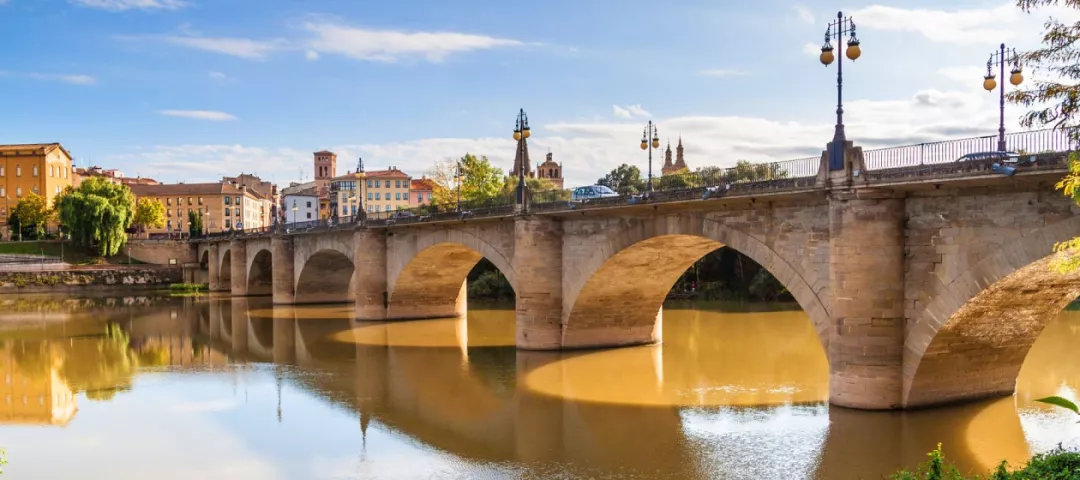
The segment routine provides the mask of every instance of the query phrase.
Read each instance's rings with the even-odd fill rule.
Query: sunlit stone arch
[[[793,296],[809,317],[823,347],[828,348],[830,322],[827,306],[828,261],[798,265],[795,259],[814,256],[798,248],[780,253],[757,237],[727,225],[724,219],[706,215],[685,214],[642,218],[626,223],[592,247],[592,252],[579,264],[566,263],[564,274],[564,314],[563,347],[568,348],[642,344],[660,341],[662,304],[671,287],[691,265],[709,252],[726,246],[746,255],[771,273]]]
[[[223,243],[219,249],[219,266],[218,270],[219,284],[223,286],[226,290],[231,283],[232,273],[232,261],[233,261],[230,249],[224,246],[228,244]],[[243,259],[238,260],[243,262]]]
[[[905,338],[903,406],[912,407],[1014,393],[1017,376],[1029,350],[1047,323],[1058,316],[1063,309],[1080,295],[1080,272],[1061,274],[1050,269],[1053,243],[1080,235],[1080,216],[1072,216],[1047,226],[1029,231],[1003,244],[979,261],[940,283],[934,297],[909,328]]]
[[[313,235],[299,235],[294,238],[295,303],[344,303],[353,301],[353,281],[355,266],[354,260],[355,250],[352,230]]]
[[[512,261],[513,223],[488,224],[473,228],[434,229],[402,235],[394,235],[388,257],[388,304],[387,318],[395,319],[416,318],[434,318],[463,315],[466,309],[466,280],[469,273],[482,258],[488,259],[506,278],[513,289],[518,283]]]
[[[248,262],[249,268],[247,276],[247,295],[252,296],[267,296],[272,294],[273,290],[273,261],[272,254],[269,248],[248,249],[248,255],[250,258]]]

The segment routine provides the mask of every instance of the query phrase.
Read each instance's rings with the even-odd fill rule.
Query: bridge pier
[[[248,292],[248,288],[247,275],[248,271],[247,258],[247,246],[246,241],[242,240],[230,240],[231,294],[234,296],[246,296]]]
[[[247,299],[239,298],[234,298],[230,301],[231,315],[231,337],[230,341],[233,354],[237,356],[248,353],[248,331],[249,327],[248,312],[249,303]]]
[[[562,224],[555,218],[524,218],[515,221],[515,231],[513,261],[518,281],[515,291],[516,297],[516,348],[530,350],[553,350],[562,348],[563,290],[563,233]]]
[[[378,321],[386,319],[388,294],[387,283],[387,240],[385,232],[367,229],[358,229],[354,234],[355,262],[354,277],[353,281],[356,317],[356,321]]]
[[[831,292],[830,304],[832,327],[829,338],[828,354],[830,363],[830,404],[861,409],[895,409],[901,406],[903,384],[904,316],[904,224],[905,200],[890,191],[861,190],[853,192],[834,192],[829,199],[829,230],[831,238],[829,268]]]
[[[295,302],[295,282],[293,237],[275,234],[271,239],[272,273],[272,300],[274,304],[291,304]]]
[[[209,269],[208,278],[209,288],[210,291],[221,291],[228,290],[230,287],[221,285],[221,277],[220,273],[221,267],[219,252],[219,244],[215,243],[211,243],[207,246]]]

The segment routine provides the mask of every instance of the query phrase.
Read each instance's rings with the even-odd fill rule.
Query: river
[[[915,467],[938,442],[963,471],[987,471],[1005,458],[1015,465],[1058,444],[1080,449],[1080,427],[1070,413],[1033,403],[1032,399],[1055,394],[1075,399],[1080,377],[1080,312],[1066,311],[1041,334],[1021,371],[1016,395],[952,407],[906,412],[862,412],[828,406],[828,361],[805,313],[786,305],[666,306],[663,345],[563,353],[515,351],[513,310],[472,308],[467,319],[354,324],[350,306],[274,307],[262,299],[140,297],[83,299],[27,296],[0,298],[0,365],[5,380],[0,398],[0,448],[6,449],[5,479],[247,479],[576,478],[829,479],[880,478],[900,467]]]

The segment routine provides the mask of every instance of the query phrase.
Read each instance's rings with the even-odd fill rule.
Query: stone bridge
[[[830,400],[833,405],[865,409],[911,408],[1012,393],[1025,355],[1044,325],[1080,294],[1080,276],[1054,274],[1047,267],[1054,243],[1080,235],[1077,207],[1052,187],[1065,169],[1060,155],[1045,158],[1009,177],[991,172],[989,165],[972,162],[866,172],[861,151],[848,145],[844,171],[828,172],[824,162],[818,176],[782,182],[782,188],[736,187],[721,195],[580,209],[565,209],[402,225],[369,225],[309,233],[253,235],[206,239],[197,243],[198,257],[208,270],[211,288],[237,296],[270,295],[277,304],[353,302],[357,321],[385,321],[460,316],[466,313],[465,277],[480,258],[488,258],[506,277],[516,293],[516,346],[524,350],[552,350],[627,346],[661,342],[664,297],[680,275],[703,255],[720,248],[733,248],[762,265],[788,289],[810,318],[830,364]]]

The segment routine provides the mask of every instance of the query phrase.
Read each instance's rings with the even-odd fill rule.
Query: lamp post
[[[531,134],[527,116],[523,109],[520,109],[513,134],[513,138],[518,142],[518,155],[521,161],[518,167],[518,172],[517,202],[521,207],[523,214],[525,211],[525,195],[526,191],[525,174],[525,139],[529,138]]]
[[[294,198],[292,207],[291,209],[293,213],[293,222],[295,225],[296,221],[298,208],[296,203],[296,199]]]
[[[991,93],[998,85],[992,70],[993,66],[999,66],[1002,79],[1000,86],[999,127],[998,150],[1003,153],[1006,149],[1004,119],[1005,99],[1005,93],[1004,70],[1007,63],[1012,65],[1009,81],[1013,86],[1019,86],[1023,81],[1022,69],[1019,63],[1019,57],[1014,49],[1006,49],[1005,43],[1001,43],[999,52],[993,52],[987,63],[987,73],[984,79],[983,88]]]
[[[842,170],[844,161],[843,152],[846,139],[843,121],[842,92],[842,57],[836,58],[833,52],[832,39],[836,39],[838,45],[842,45],[844,35],[850,34],[850,38],[846,41],[847,47],[845,53],[848,58],[853,61],[857,60],[861,55],[860,43],[856,36],[856,27],[851,17],[844,17],[843,12],[837,12],[837,19],[828,25],[825,35],[825,42],[821,49],[820,62],[827,66],[837,59],[837,107],[836,112],[837,118],[829,161],[829,171]]]
[[[653,188],[652,159],[652,150],[660,148],[660,141],[658,137],[658,130],[651,120],[650,120],[644,130],[640,146],[642,150],[648,150],[648,171],[647,192],[652,194]],[[651,141],[649,140],[651,136]]]
[[[461,194],[462,172],[462,165],[460,159],[456,162],[456,170],[455,174],[456,178],[457,200],[457,210],[460,214],[461,208]]]

